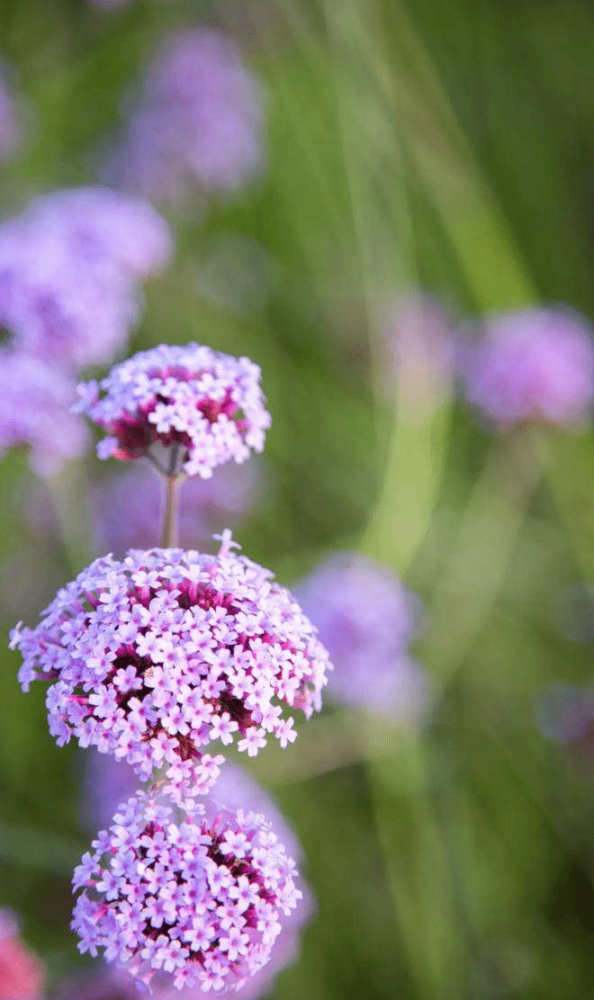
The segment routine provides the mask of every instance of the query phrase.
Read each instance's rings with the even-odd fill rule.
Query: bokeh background
[[[263,89],[263,157],[260,171],[231,195],[186,191],[181,202],[159,206],[175,233],[173,264],[146,287],[141,321],[118,356],[157,344],[195,341],[260,363],[273,422],[263,456],[241,469],[249,479],[250,502],[216,504],[208,529],[221,530],[229,514],[244,551],[293,587],[333,551],[350,550],[378,559],[422,599],[424,613],[411,649],[428,677],[425,711],[395,721],[384,713],[329,703],[286,752],[268,749],[248,765],[271,792],[302,843],[318,912],[303,934],[299,959],[279,976],[270,995],[282,1000],[397,997],[401,1000],[489,1000],[500,997],[581,1000],[594,993],[594,724],[590,693],[594,623],[594,443],[590,425],[575,431],[530,425],[502,434],[477,417],[454,386],[425,384],[426,364],[393,364],[383,314],[411,302],[442,310],[456,332],[497,311],[559,302],[594,317],[594,11],[579,0],[407,0],[211,0],[136,0],[109,6],[74,0],[1,0],[0,21],[1,68],[17,104],[22,140],[0,166],[0,213],[15,216],[39,193],[101,181],[147,62],[172,30],[210,26],[234,39]],[[30,625],[54,593],[98,552],[94,492],[106,479],[128,471],[89,455],[47,479],[32,473],[24,449],[2,458],[0,536],[3,636],[0,646],[0,901],[20,914],[24,938],[47,966],[48,994],[83,963],[70,930],[70,874],[90,837],[81,818],[82,750],[56,747],[47,731],[42,684],[23,696],[15,680],[20,657],[5,650],[9,628],[21,617]]]

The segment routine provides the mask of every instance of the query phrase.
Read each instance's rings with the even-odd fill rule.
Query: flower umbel
[[[196,344],[182,346],[162,346],[138,354],[118,365],[99,383],[93,381],[80,387],[81,398],[76,410],[85,413],[109,434],[97,447],[101,458],[114,457],[129,461],[147,454],[158,465],[166,448],[168,454],[162,469],[163,473],[210,478],[215,467],[230,460],[241,463],[249,456],[250,449],[262,451],[270,419],[259,383],[261,369],[247,358],[235,358]],[[174,468],[170,462],[172,448],[176,448]]]
[[[335,667],[328,689],[328,697],[337,702],[386,714],[396,721],[416,721],[425,709],[428,692],[428,680],[424,670],[412,660],[407,648],[420,620],[421,600],[406,589],[397,576],[386,567],[359,553],[338,552],[322,563],[297,587],[298,598],[318,629],[322,640],[328,649]]]
[[[201,804],[178,810],[166,798],[158,801],[141,792],[121,806],[109,831],[101,831],[73,875],[74,890],[84,888],[75,906],[72,927],[81,936],[80,950],[97,954],[98,949],[105,949],[105,956],[148,983],[158,969],[170,974],[177,989],[198,985],[204,990],[218,990],[241,985],[247,976],[255,974],[269,959],[272,947],[282,927],[282,916],[289,916],[302,895],[295,885],[296,867],[262,816],[249,812],[220,812],[212,821]]]
[[[12,646],[20,649],[25,659],[18,676],[25,691],[34,679],[55,680],[47,695],[50,731],[62,745],[73,736],[84,746],[93,745],[129,762],[143,780],[163,765],[177,795],[205,791],[216,779],[222,757],[203,756],[203,748],[217,740],[226,745],[238,739],[238,748],[253,757],[272,735],[284,746],[296,738],[293,715],[285,715],[285,707],[302,709],[307,717],[321,706],[321,690],[327,679],[328,656],[314,629],[288,591],[273,581],[271,572],[235,553],[227,531],[218,556],[174,549],[131,550],[122,563],[109,556],[97,560],[57,594],[35,630],[18,626],[12,633]]]
[[[566,426],[578,424],[590,418],[594,407],[594,341],[591,328],[584,318],[569,309],[533,308],[490,317],[485,324],[485,338],[467,347],[462,357],[462,372],[467,398],[488,420],[503,428],[528,421],[534,421]]]

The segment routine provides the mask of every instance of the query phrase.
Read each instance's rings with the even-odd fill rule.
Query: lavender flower
[[[18,121],[13,98],[6,82],[0,76],[0,162],[9,159],[13,154],[21,141],[21,130]]]
[[[193,804],[176,810],[166,798],[159,802],[141,792],[121,806],[109,831],[102,831],[74,873],[74,890],[84,888],[75,905],[72,927],[81,936],[80,950],[94,954],[104,948],[106,959],[124,967],[146,983],[160,969],[172,976],[177,989],[199,984],[203,990],[240,986],[246,977],[254,974],[266,963],[282,925],[282,915],[289,916],[302,895],[295,885],[296,867],[262,816],[250,812],[220,813],[213,822],[207,818],[204,806]]]
[[[463,375],[468,399],[486,418],[503,427],[527,421],[539,421],[562,425],[571,425],[589,419],[594,401],[594,345],[591,328],[579,314],[566,309],[533,308],[494,316],[486,322],[484,340],[467,348],[462,361]]]
[[[57,192],[36,199],[22,216],[0,225],[0,321],[20,347],[69,369],[109,361],[126,341],[139,313],[139,298],[136,280],[160,271],[171,253],[168,228],[150,206],[102,188],[83,188],[76,190]]]
[[[160,450],[175,448],[178,459],[175,472],[183,471],[188,476],[210,477],[215,467],[230,460],[241,463],[249,456],[250,449],[262,452],[266,430],[271,424],[259,383],[260,369],[247,358],[234,358],[195,344],[183,346],[162,346],[140,353],[116,366],[100,383],[92,381],[80,387],[81,400],[77,407],[108,432],[108,437],[99,443],[98,453],[101,458],[114,457],[127,460],[149,455],[157,462]],[[171,470],[171,453],[166,460],[166,468]]]
[[[79,456],[84,452],[87,441],[86,429],[80,421],[71,415],[70,410],[75,393],[74,385],[60,369],[37,358],[16,350],[0,349],[0,454],[15,446],[26,445],[30,447],[30,462],[35,471],[42,475],[47,475],[59,470],[65,460]]]
[[[334,670],[330,677],[328,695],[332,700],[357,708],[364,708],[385,714],[398,721],[418,719],[426,705],[428,683],[423,669],[409,658],[407,646],[417,626],[420,614],[420,601],[404,587],[398,578],[385,567],[360,554],[342,552],[334,555],[318,566],[297,588],[298,599],[316,626],[333,662]]]
[[[321,690],[326,682],[327,653],[317,639],[315,631],[287,590],[272,581],[272,574],[234,551],[226,532],[218,556],[176,549],[131,550],[122,563],[109,556],[97,560],[57,594],[35,631],[18,625],[11,637],[12,648],[19,648],[25,658],[18,677],[25,691],[36,678],[56,681],[47,694],[50,731],[61,746],[75,736],[82,746],[93,745],[129,762],[143,780],[162,764],[178,796],[203,792],[215,782],[223,757],[204,754],[202,748],[219,739],[224,746],[239,738],[238,749],[253,757],[272,734],[283,747],[296,738],[293,716],[283,717],[283,707],[302,709],[307,717],[321,707]]]
[[[36,198],[25,216],[37,229],[43,227],[60,237],[78,258],[92,263],[110,260],[136,279],[151,277],[161,272],[172,256],[172,240],[169,227],[160,215],[146,202],[104,187],[89,187],[58,191]]]
[[[96,520],[95,545],[98,552],[111,551],[118,556],[130,548],[149,548],[155,541],[159,528],[161,497],[160,483],[150,467],[136,463],[127,469],[96,483],[91,496],[91,504]],[[241,468],[231,463],[218,470],[217,475],[206,480],[196,477],[186,483],[180,493],[179,527],[182,546],[188,548],[201,547],[213,532],[239,519],[254,502],[258,492],[259,472],[252,463]]]
[[[83,262],[61,235],[49,228],[37,228],[33,223],[17,221],[0,226],[0,324],[7,328],[17,346],[64,368],[74,369],[110,360],[128,338],[130,330],[137,320],[139,310],[136,286],[128,275],[110,259]]]
[[[242,63],[239,53],[231,40],[213,31],[200,29],[171,35],[148,69],[139,105],[130,121],[113,169],[123,184],[141,191],[153,201],[177,201],[191,191],[218,194],[233,191],[259,171],[261,164],[261,99],[258,85]]]

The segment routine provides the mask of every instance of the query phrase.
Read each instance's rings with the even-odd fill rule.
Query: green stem
[[[165,497],[162,536],[162,546],[165,548],[175,547],[178,543],[179,497],[179,489],[181,485],[181,481],[179,477],[169,475],[164,478],[165,486]]]

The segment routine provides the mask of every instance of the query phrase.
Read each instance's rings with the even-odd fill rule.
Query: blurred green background
[[[266,89],[267,170],[232,203],[213,203],[203,218],[171,214],[177,248],[174,266],[148,286],[144,319],[129,349],[194,339],[227,352],[247,354],[260,364],[273,421],[265,453],[270,488],[236,533],[245,551],[290,586],[331,549],[358,549],[389,564],[426,603],[426,627],[414,650],[435,679],[437,695],[429,720],[418,730],[393,727],[370,715],[326,709],[287,752],[263,752],[251,769],[275,794],[303,843],[319,913],[304,934],[301,959],[279,977],[272,995],[280,1000],[357,998],[412,1000],[479,1000],[502,997],[581,1000],[594,995],[594,746],[564,747],[546,741],[534,721],[534,706],[548,682],[590,683],[592,643],[578,644],[558,631],[553,608],[564,587],[594,580],[594,442],[591,434],[528,433],[511,444],[486,432],[459,401],[417,421],[378,391],[382,362],[372,319],[377,301],[418,288],[442,298],[456,321],[537,301],[566,303],[594,316],[594,11],[590,4],[564,0],[408,0],[228,0],[224,2],[135,2],[120,10],[96,10],[79,0],[0,0],[0,53],[25,104],[27,139],[19,157],[0,168],[0,213],[12,214],[40,191],[95,182],[101,149],[120,120],[122,99],[161,37],[176,26],[213,25],[234,34]],[[79,826],[80,751],[56,748],[47,732],[42,685],[24,697],[15,682],[19,656],[3,652],[0,676],[0,901],[22,914],[26,938],[47,963],[51,984],[80,963],[70,931],[70,872],[89,837]],[[34,478],[22,454],[2,460],[0,479],[4,637],[20,613],[13,594],[26,571],[41,606],[85,564],[84,478],[97,462],[66,472],[51,488],[62,531],[39,538],[22,514]],[[258,246],[257,282],[227,250],[248,239]]]

